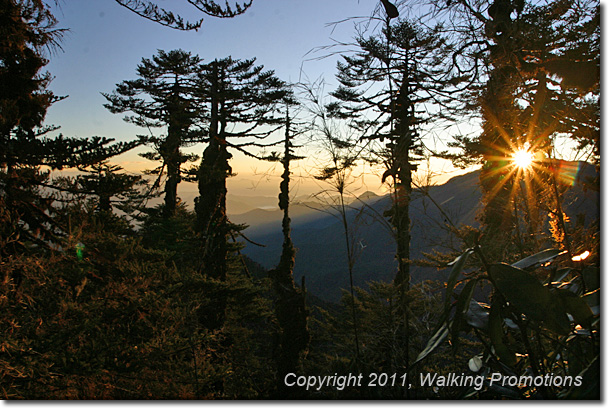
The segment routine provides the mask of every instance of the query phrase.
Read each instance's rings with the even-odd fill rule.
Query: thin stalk
[[[341,212],[346,248],[347,252],[349,276],[350,282],[351,304],[352,316],[354,332],[357,360],[360,359],[359,337],[357,317],[355,307],[355,301],[353,277],[353,272],[354,260],[351,243],[350,244],[348,224],[346,213],[346,209],[343,189],[339,189],[340,196]]]
[[[526,326],[520,318],[513,316],[513,319],[519,328],[522,338],[525,347],[528,355],[528,360],[532,369],[534,376],[541,376],[542,374],[539,365],[541,364],[538,360],[537,355],[531,345],[529,339],[527,332]],[[554,398],[552,392],[544,385],[540,387],[543,397],[547,399]]]

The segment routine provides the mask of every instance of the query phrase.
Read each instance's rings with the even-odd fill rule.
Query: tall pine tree
[[[299,290],[294,282],[294,267],[296,251],[291,238],[291,222],[289,214],[290,202],[290,162],[302,158],[294,155],[294,137],[289,112],[287,107],[286,112],[284,146],[284,151],[281,157],[272,156],[269,160],[281,161],[283,168],[281,179],[278,206],[283,213],[282,224],[283,242],[279,264],[269,272],[275,294],[275,311],[280,329],[279,341],[276,351],[275,358],[277,369],[277,386],[279,397],[284,398],[294,396],[295,390],[287,387],[284,381],[286,374],[298,372],[300,368],[301,359],[309,344],[310,336],[307,326],[307,320],[308,314],[305,303],[305,293],[304,285]]]
[[[235,60],[229,57],[205,64],[199,74],[198,94],[203,101],[202,118],[207,125],[206,136],[207,142],[197,174],[199,194],[194,204],[197,216],[196,230],[201,238],[202,249],[200,266],[202,272],[212,278],[222,281],[226,280],[227,270],[227,258],[229,254],[228,238],[233,228],[228,220],[226,212],[227,178],[232,175],[232,169],[229,162],[232,156],[229,150],[235,150],[250,156],[257,157],[255,150],[274,145],[279,142],[267,142],[266,139],[284,123],[279,111],[280,105],[290,97],[291,93],[287,85],[276,77],[272,71],[264,71],[263,66],[257,66],[254,59],[246,60]],[[209,319],[211,328],[221,326],[224,319],[225,297],[220,297],[217,314]]]
[[[199,135],[196,125],[199,113],[198,102],[195,96],[195,74],[200,70],[201,58],[183,50],[175,50],[168,52],[159,50],[158,54],[149,59],[144,58],[137,68],[138,79],[125,81],[119,84],[112,94],[102,93],[109,102],[104,106],[114,113],[123,113],[128,112],[134,114],[125,117],[125,121],[147,129],[160,128],[167,132],[163,135],[140,136],[143,141],[154,146],[154,151],[141,155],[152,160],[162,160],[162,165],[151,172],[161,176],[166,173],[164,205],[164,214],[167,218],[173,215],[176,208],[178,184],[181,180],[181,168],[183,163],[196,160],[196,156],[183,154],[180,148],[199,141]]]
[[[394,228],[397,245],[396,258],[399,266],[394,282],[401,295],[405,359],[405,367],[409,361],[408,303],[406,296],[410,286],[410,229],[409,206],[411,197],[413,174],[424,154],[420,132],[423,124],[430,120],[432,116],[424,117],[421,112],[435,112],[430,107],[446,99],[449,85],[455,79],[443,61],[449,54],[449,47],[441,35],[441,27],[426,29],[406,19],[399,19],[392,23],[388,16],[383,32],[378,35],[357,38],[358,52],[352,56],[344,56],[343,61],[338,63],[338,79],[341,86],[331,94],[339,101],[328,105],[330,113],[338,117],[349,118],[360,133],[362,138],[382,143],[381,156],[386,167],[383,182],[391,177],[393,189],[393,206],[387,213]]]

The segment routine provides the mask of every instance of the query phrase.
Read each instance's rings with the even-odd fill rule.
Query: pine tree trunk
[[[201,253],[200,273],[221,282],[226,281],[228,269],[228,245],[229,225],[226,212],[226,197],[227,193],[226,180],[231,171],[229,164],[230,155],[227,150],[226,143],[223,137],[224,127],[221,118],[221,105],[216,96],[218,88],[217,83],[212,91],[213,98],[211,106],[210,137],[208,145],[204,151],[198,174],[198,180],[199,196],[196,200],[195,207],[197,217],[196,230],[200,235],[202,248]],[[208,329],[217,329],[223,326],[227,301],[227,294],[221,291],[211,295],[212,301],[202,318]]]
[[[397,236],[397,248],[398,270],[394,283],[399,292],[399,314],[402,318],[402,345],[404,357],[404,368],[410,367],[410,335],[409,324],[410,320],[409,313],[410,312],[407,294],[410,288],[411,275],[410,274],[410,241],[411,237],[410,232],[411,226],[409,213],[412,190],[411,186],[412,180],[411,166],[409,162],[409,148],[411,144],[408,131],[406,135],[400,138],[397,147],[397,160],[400,165],[398,177],[400,182],[396,190],[394,222]],[[409,398],[410,391],[406,391],[407,398]],[[407,372],[407,379],[410,383],[410,378]]]
[[[180,164],[179,141],[176,141],[179,137],[172,135],[171,130],[168,136],[168,141],[163,145],[166,145],[166,160],[168,177],[165,186],[164,211],[163,213],[166,218],[172,217],[175,213],[177,200],[177,188],[180,181]]]
[[[227,279],[228,264],[227,266],[228,248],[227,242],[229,231],[226,209],[226,176],[228,172],[228,154],[224,145],[220,144],[217,139],[213,139],[205,150],[200,168],[198,177],[199,191],[200,195],[196,202],[197,224],[197,230],[200,234],[202,243],[201,263],[200,272],[213,279],[223,282]],[[208,328],[213,329],[220,328],[224,322],[226,303],[226,295],[224,291],[210,296],[214,299],[209,308],[209,312],[204,319]]]
[[[102,212],[112,212],[111,197],[108,195],[100,195],[99,198],[99,211]]]
[[[402,327],[401,331],[404,360],[403,367],[408,370],[410,364],[410,331],[409,327],[410,317],[409,301],[406,295],[410,289],[411,276],[410,271],[410,242],[411,238],[410,203],[412,192],[412,173],[417,167],[411,164],[411,154],[417,134],[414,129],[416,121],[414,105],[411,99],[411,62],[408,57],[404,60],[403,78],[394,109],[396,122],[396,140],[394,148],[394,157],[397,173],[395,177],[397,184],[394,201],[394,225],[397,237],[397,248],[398,270],[394,283],[399,293],[399,307],[398,312],[402,319]],[[410,393],[407,389],[406,394],[410,398]],[[406,378],[410,381],[408,373]]]
[[[275,306],[275,312],[281,331],[280,339],[275,356],[277,367],[277,386],[280,397],[285,398],[298,394],[298,392],[292,391],[283,383],[285,375],[298,370],[301,354],[307,348],[310,336],[307,327],[307,310],[305,304],[304,289],[298,290],[294,283],[293,274],[295,251],[290,235],[289,200],[289,182],[290,178],[289,163],[291,158],[288,121],[287,124],[284,157],[283,161],[284,169],[280,186],[279,207],[283,212],[282,229],[284,238],[279,265],[273,270],[269,274],[273,282],[273,287],[276,295]]]
[[[492,241],[498,235],[511,231],[517,222],[513,216],[512,197],[511,199],[512,184],[505,181],[508,171],[505,165],[507,154],[512,151],[510,144],[514,137],[520,119],[516,117],[514,91],[510,88],[516,74],[513,59],[513,53],[521,52],[515,38],[510,34],[515,24],[511,16],[512,8],[502,1],[494,1],[489,10],[493,10],[487,33],[488,39],[496,43],[490,47],[490,60],[491,70],[485,91],[480,100],[483,117],[483,132],[480,138],[483,149],[484,164],[481,170],[480,179],[483,195],[484,206],[482,220],[488,240]],[[498,33],[498,28],[503,28]]]

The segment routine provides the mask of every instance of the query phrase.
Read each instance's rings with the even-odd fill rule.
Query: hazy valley
[[[291,204],[290,211],[293,241],[297,250],[294,275],[298,284],[304,275],[308,291],[328,301],[338,301],[342,289],[349,289],[346,243],[339,212],[331,204],[324,205],[311,199],[304,198]],[[450,179],[442,185],[428,187],[425,191],[415,191],[411,202],[410,215],[412,224],[411,237],[411,258],[415,261],[424,257],[423,253],[435,250],[441,252],[458,251],[463,244],[448,231],[446,224],[478,226],[476,217],[481,205],[481,192],[479,186],[479,170]],[[354,269],[354,281],[356,286],[363,287],[370,281],[391,281],[396,271],[395,244],[389,224],[383,214],[391,205],[391,197],[366,193],[352,201],[346,214],[350,231],[350,241],[357,257]],[[277,207],[270,209],[267,201],[276,199],[272,197],[251,197],[257,203],[265,203],[265,209],[259,208],[243,213],[230,215],[231,222],[249,226],[242,232],[250,240],[262,246],[246,241],[242,253],[267,269],[273,268],[278,262],[282,244],[281,223],[282,213]],[[583,190],[583,181],[594,174],[593,167],[580,164],[576,185],[570,189],[565,201],[566,211],[571,215],[583,214],[589,222],[597,213],[598,193]],[[444,281],[449,270],[411,265],[412,283],[428,279]],[[246,202],[248,197],[235,198]]]

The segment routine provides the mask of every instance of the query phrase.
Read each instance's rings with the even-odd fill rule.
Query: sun
[[[518,167],[522,169],[526,169],[530,167],[532,163],[533,159],[533,154],[526,149],[522,148],[512,154],[512,160],[514,164]]]

